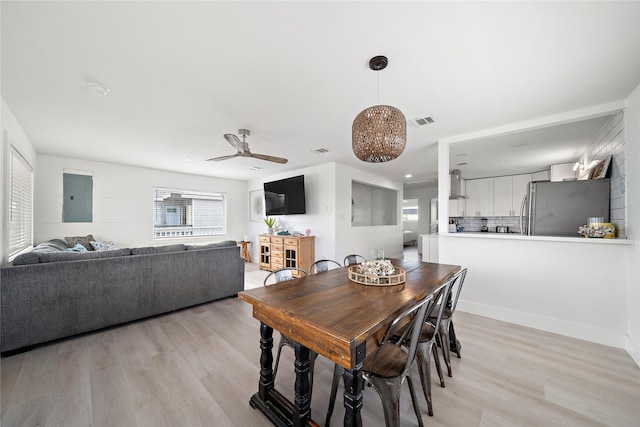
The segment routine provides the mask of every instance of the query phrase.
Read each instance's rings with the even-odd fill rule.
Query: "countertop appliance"
[[[536,181],[529,183],[527,194],[524,198],[521,206],[520,221],[521,234],[544,236],[556,236],[579,237],[578,230],[581,225],[587,224],[589,217],[603,217],[605,222],[609,222],[610,204],[610,179],[595,179],[593,180],[563,181],[556,182],[544,181]]]

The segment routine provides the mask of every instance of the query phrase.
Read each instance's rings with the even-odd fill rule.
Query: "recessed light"
[[[311,151],[318,154],[324,154],[328,152],[329,150],[325,148],[318,148],[311,150]]]
[[[412,176],[412,174],[407,174],[406,173],[405,178],[411,178]]]
[[[184,162],[191,162],[194,160],[187,158],[183,159]]]
[[[98,83],[93,82],[89,82],[88,85],[89,89],[94,92],[103,95],[107,95],[110,91],[111,90],[107,87]]]
[[[261,170],[261,167],[255,166],[253,166],[248,169],[254,171]]]

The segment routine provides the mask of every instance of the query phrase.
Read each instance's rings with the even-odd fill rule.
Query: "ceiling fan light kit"
[[[367,108],[357,115],[352,126],[352,149],[357,158],[363,161],[371,163],[378,163],[390,161],[400,156],[406,146],[406,119],[403,113],[395,107],[388,105],[376,105]],[[369,69],[379,71],[385,68],[389,60],[383,56],[376,56],[369,61]]]

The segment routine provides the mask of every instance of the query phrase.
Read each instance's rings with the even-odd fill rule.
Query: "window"
[[[218,193],[208,193],[161,188],[154,188],[154,239],[181,237],[224,235],[226,231],[226,199],[224,194]]]
[[[29,164],[15,148],[11,145],[10,149],[9,170],[9,174],[8,227],[8,258],[10,261],[23,251],[33,245],[33,170]]]
[[[404,199],[403,202],[402,213],[403,221],[418,221],[419,217],[418,200],[416,199]]]

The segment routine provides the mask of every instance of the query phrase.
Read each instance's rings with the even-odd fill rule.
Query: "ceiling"
[[[25,2],[1,1],[1,94],[39,153],[244,180],[333,161],[401,181],[430,182],[437,176],[437,140],[622,100],[640,83],[640,2],[291,2],[123,1]],[[602,126],[602,117],[591,121],[453,147],[452,162],[463,159],[470,177],[527,166],[527,160],[552,151],[574,160]],[[399,107],[409,121],[430,115],[436,123],[407,129],[407,148],[399,158],[384,164],[366,164],[356,159],[351,150],[351,123],[362,109],[378,103]],[[250,129],[249,144],[253,152],[290,158],[286,166],[243,157],[216,163],[204,161],[236,152],[223,138],[224,133],[236,133],[239,128]],[[377,73],[368,69],[368,59],[379,54],[389,57],[389,67]],[[105,97],[89,89],[91,81],[111,89]],[[313,152],[320,147],[329,151],[323,155]]]

